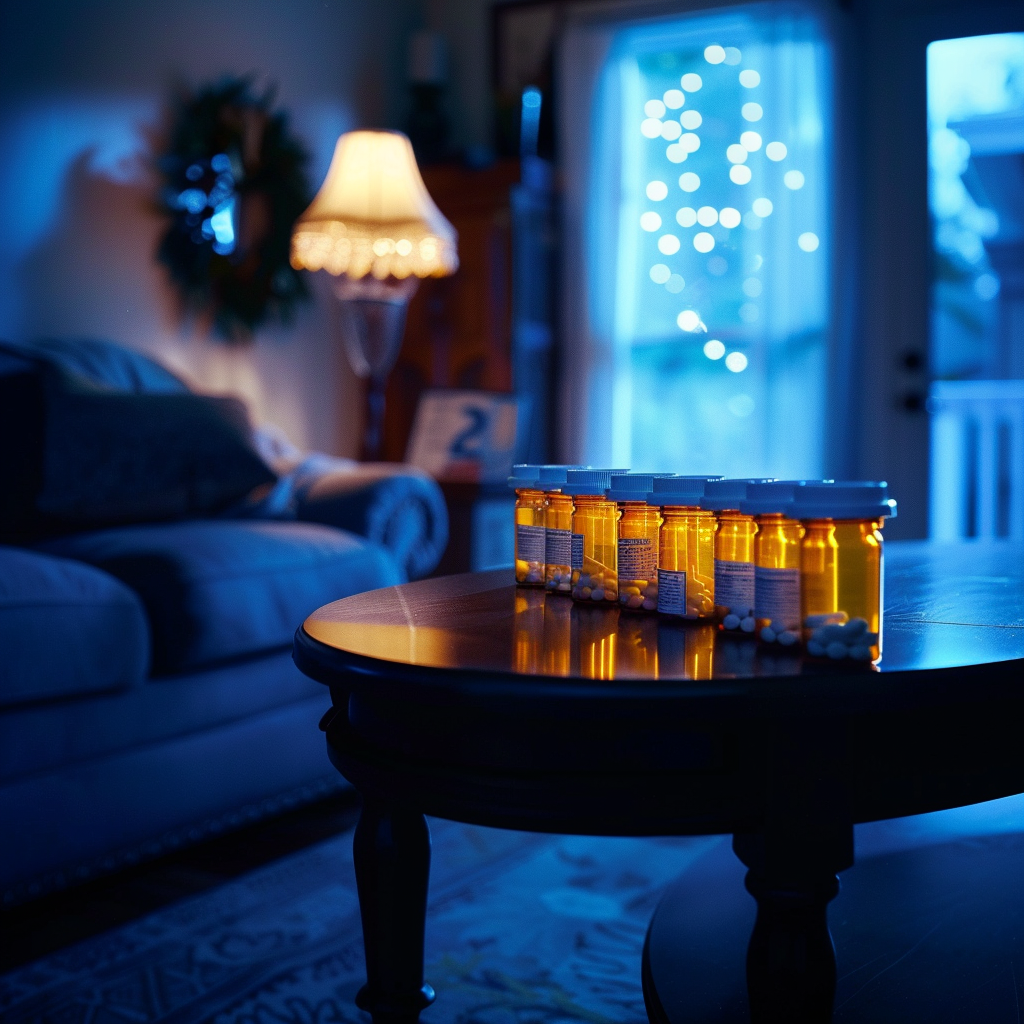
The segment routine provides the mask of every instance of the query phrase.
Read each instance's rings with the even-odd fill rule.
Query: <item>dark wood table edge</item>
[[[699,702],[703,711],[713,711],[719,704],[721,713],[735,714],[740,701],[745,705],[744,712],[771,715],[845,715],[863,707],[865,699],[871,699],[879,711],[963,702],[965,682],[972,701],[983,702],[1018,696],[1024,688],[1024,658],[992,661],[974,665],[892,671],[844,670],[814,663],[798,674],[702,680],[667,679],[654,682],[632,679],[598,680],[568,676],[533,675],[485,670],[446,668],[390,661],[349,652],[315,639],[301,625],[294,634],[293,661],[303,674],[327,686],[337,685],[337,676],[348,675],[354,689],[364,680],[392,687],[396,697],[411,689],[434,699],[454,695],[461,701],[524,697],[543,702],[586,699],[621,703],[681,701]]]

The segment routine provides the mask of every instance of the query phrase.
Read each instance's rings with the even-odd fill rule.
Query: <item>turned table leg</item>
[[[820,879],[782,882],[765,879],[751,871],[747,874],[746,887],[758,902],[757,916],[747,953],[747,980],[751,1024],[772,1024],[796,1021],[826,1024],[831,1021],[836,985],[835,953],[827,922],[827,904],[838,893],[839,885],[837,876],[822,875]]]
[[[852,863],[852,829],[839,828],[801,833],[734,837],[734,852],[748,868],[745,885],[757,902],[757,914],[745,961],[751,1024],[782,1024],[798,1020],[807,1024],[830,1024],[836,988],[836,966],[834,946],[828,929],[827,906],[840,890],[837,873]]]
[[[415,1024],[421,1011],[434,1000],[434,991],[423,978],[424,934],[430,860],[430,836],[422,813],[384,805],[368,797],[364,804],[354,839],[354,859],[364,939],[367,981],[356,997],[357,1005],[372,1016],[374,1024]]]

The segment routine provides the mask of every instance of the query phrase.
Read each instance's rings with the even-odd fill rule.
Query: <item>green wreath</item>
[[[255,96],[250,79],[230,78],[175,99],[167,150],[156,159],[162,179],[159,203],[170,222],[158,246],[157,259],[166,266],[186,309],[207,320],[218,335],[231,342],[244,341],[264,322],[291,322],[297,304],[310,296],[304,280],[289,262],[292,226],[311,200],[305,147],[289,132],[287,114],[272,110],[273,90]]]

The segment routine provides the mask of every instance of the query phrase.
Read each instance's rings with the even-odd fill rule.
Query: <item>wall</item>
[[[449,82],[447,93],[448,108],[451,121],[451,141],[456,148],[493,146],[491,10],[495,0],[426,0],[423,14],[424,26],[443,35],[448,43],[450,55]]]
[[[174,5],[126,0],[34,0],[30,4],[0,3],[0,336],[23,339],[44,335],[105,337],[155,355],[203,390],[238,393],[249,401],[256,420],[276,422],[301,446],[350,455],[358,453],[362,387],[349,370],[338,344],[338,327],[324,275],[313,276],[315,301],[304,308],[293,327],[266,329],[247,347],[229,348],[181,320],[163,270],[152,258],[163,221],[152,211],[154,179],[148,160],[172,83],[201,84],[229,73],[256,73],[259,81],[278,84],[278,99],[311,152],[314,188],[323,178],[338,134],[352,127],[400,125],[404,112],[405,45],[409,33],[423,22],[416,0],[179,0]]]

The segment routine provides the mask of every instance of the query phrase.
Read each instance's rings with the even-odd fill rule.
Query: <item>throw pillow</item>
[[[20,395],[14,412],[0,413],[3,447],[8,450],[1,469],[18,479],[5,481],[4,491],[14,496],[0,506],[0,538],[22,543],[53,534],[121,524],[211,516],[223,512],[258,488],[270,487],[277,478],[252,446],[246,407],[239,400],[182,393],[130,393],[101,386],[48,360],[39,360],[28,373],[7,374],[0,378],[0,391]],[[13,461],[8,452],[18,446],[21,454]]]

